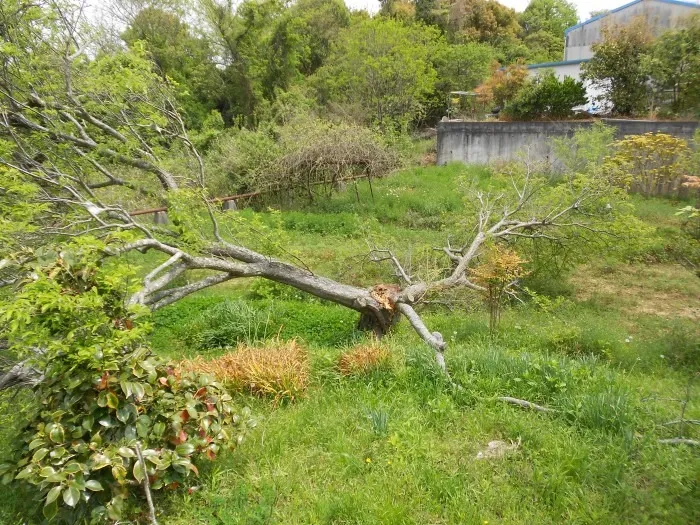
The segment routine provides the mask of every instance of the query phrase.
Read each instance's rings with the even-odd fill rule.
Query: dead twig
[[[558,410],[542,406],[529,401],[511,397],[506,396],[503,396],[496,398],[500,401],[516,405],[541,412],[546,412],[551,413],[558,412]]]
[[[143,457],[140,446],[140,442],[136,442],[135,449],[137,454],[137,458],[143,470],[144,475],[143,486],[149,510],[149,515],[150,521],[152,525],[158,525],[156,517],[155,510],[152,499],[151,494],[146,464]]]
[[[658,442],[661,444],[678,445],[682,444],[692,446],[700,446],[700,441],[695,440],[686,438],[672,438],[670,439],[660,439]]]

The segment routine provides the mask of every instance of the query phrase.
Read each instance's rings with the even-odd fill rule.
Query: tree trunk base
[[[370,331],[374,333],[377,338],[381,338],[388,333],[399,320],[401,315],[398,311],[388,310],[382,310],[380,314],[374,311],[361,313],[356,326],[358,330],[370,332]]]

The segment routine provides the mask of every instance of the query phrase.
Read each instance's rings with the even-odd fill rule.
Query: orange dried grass
[[[184,371],[192,371],[209,374],[228,387],[262,396],[269,396],[274,398],[275,403],[285,400],[292,401],[300,397],[308,386],[310,374],[308,354],[296,341],[281,341],[277,340],[255,347],[241,345],[234,351],[209,361],[199,357],[181,362],[179,367]]]
[[[378,369],[388,367],[390,361],[391,355],[388,349],[374,340],[373,342],[356,346],[341,355],[338,360],[338,369],[342,375],[361,375],[366,374]]]

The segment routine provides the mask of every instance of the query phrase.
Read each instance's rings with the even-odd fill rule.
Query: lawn
[[[192,486],[156,496],[161,524],[451,523],[691,523],[700,521],[699,460],[697,449],[658,443],[679,435],[679,426],[663,424],[678,419],[685,404],[685,419],[700,419],[700,379],[692,382],[700,366],[700,280],[682,259],[698,250],[698,241],[683,233],[675,202],[634,198],[637,216],[650,227],[649,238],[634,249],[591,258],[568,272],[525,280],[532,291],[505,311],[497,332],[489,334],[488,317],[478,296],[447,306],[431,305],[425,310],[425,322],[449,341],[446,359],[452,382],[440,375],[430,351],[404,322],[382,341],[392,356],[388,364],[364,374],[342,375],[336,366],[340,355],[369,338],[355,329],[356,313],[278,285],[261,282],[237,282],[192,296],[155,314],[152,341],[155,352],[174,360],[219,356],[239,344],[255,345],[269,339],[296,339],[308,351],[311,369],[309,388],[294,402],[279,402],[235,392],[237,405],[250,407],[259,422],[238,448],[203,466]],[[415,168],[358,187],[277,213],[247,210],[238,213],[282,239],[289,254],[319,273],[364,285],[392,280],[391,268],[374,265],[364,256],[371,246],[390,247],[416,271],[435,266],[434,246],[441,246],[463,207],[459,185],[491,186],[489,174],[485,168],[454,166]],[[2,395],[0,438],[6,450],[22,417],[16,407],[30,405],[30,397]],[[33,504],[17,493],[0,494],[0,523],[24,523]],[[543,413],[500,402],[501,395],[526,399],[555,410]],[[478,459],[495,439],[504,443],[504,454]],[[698,427],[686,423],[683,436],[698,439]]]

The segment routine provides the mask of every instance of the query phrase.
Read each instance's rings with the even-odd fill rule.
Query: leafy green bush
[[[587,100],[585,87],[582,82],[567,76],[562,81],[558,80],[553,72],[549,71],[526,83],[520,90],[514,99],[507,103],[503,112],[506,117],[513,120],[531,120],[545,118],[567,118],[573,114],[572,109],[576,106],[586,104]]]
[[[265,129],[253,131],[245,129],[235,129],[222,133],[214,143],[206,159],[206,163],[214,177],[209,183],[209,188],[212,194],[219,196],[227,194],[242,193],[260,189],[258,182],[261,178],[265,177],[268,171],[272,170],[275,162],[281,153],[281,148],[270,131]]]
[[[19,438],[12,459],[1,466],[2,482],[21,481],[35,487],[44,503],[43,514],[49,521],[57,517],[66,521],[121,519],[127,512],[133,489],[148,477],[151,489],[174,488],[198,472],[195,462],[201,458],[214,459],[222,446],[234,444],[246,421],[234,413],[230,396],[207,376],[175,374],[173,367],[152,356],[143,339],[150,326],[140,309],[123,305],[132,275],[127,266],[102,267],[98,255],[106,246],[100,241],[84,238],[59,250],[44,250],[28,267],[31,277],[24,281],[13,298],[0,307],[0,322],[11,351],[44,375],[33,389],[39,407]],[[137,459],[141,449],[144,461]]]

